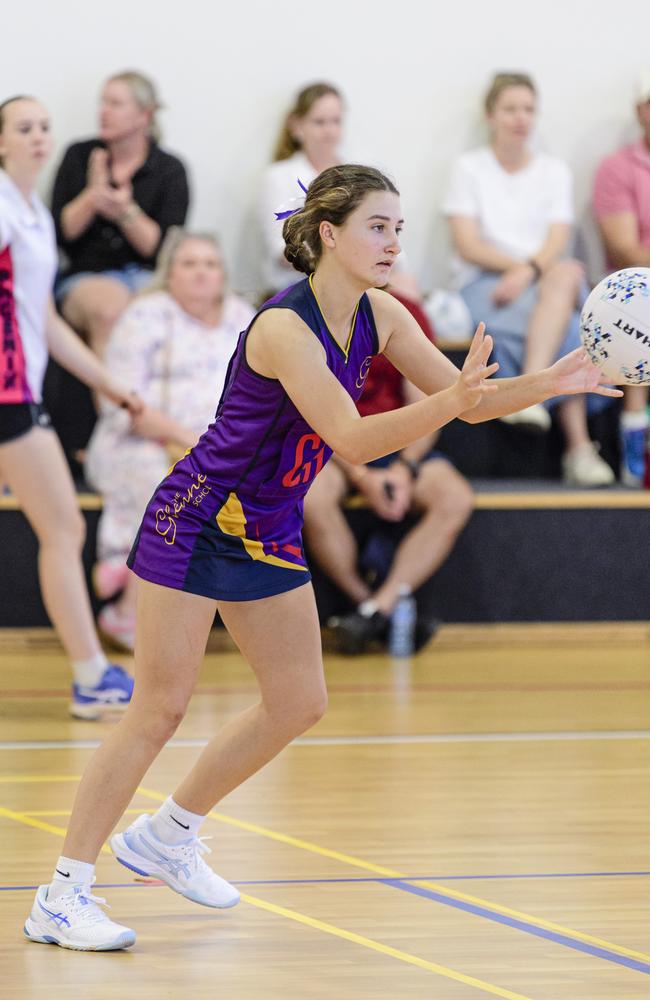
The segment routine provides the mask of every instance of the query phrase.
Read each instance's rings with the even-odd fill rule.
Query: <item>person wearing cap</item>
[[[605,157],[598,167],[593,188],[593,207],[603,242],[609,271],[627,267],[650,267],[650,67],[639,76],[635,96],[636,115],[643,134],[634,142]],[[649,390],[644,386],[626,387],[621,422],[621,479],[627,486],[640,486],[643,481],[645,461],[645,441],[649,424],[646,408]]]

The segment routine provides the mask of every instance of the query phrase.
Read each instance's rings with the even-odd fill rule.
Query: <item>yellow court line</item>
[[[315,844],[219,813],[212,811],[207,814],[213,819],[310,852],[337,860],[349,865],[373,872],[382,876],[397,879],[409,879],[410,883],[434,890],[444,896],[481,906],[494,912],[520,919],[545,929],[552,930],[609,950],[650,963],[650,955],[636,951],[541,918],[491,902],[482,898],[457,891],[437,883],[424,881],[416,882],[411,880],[407,874],[380,866],[356,857],[321,847]],[[144,796],[163,802],[168,797],[140,786],[137,791]]]
[[[328,923],[323,922],[296,911],[290,910],[246,894],[242,894],[242,898],[251,905],[332,935],[336,936],[397,959],[435,973],[446,978],[457,981],[508,1000],[532,1000],[529,997],[503,989],[494,985],[418,957]],[[61,836],[65,836],[66,830],[43,822],[21,813],[12,811],[0,806],[0,814],[17,822]],[[102,851],[112,855],[108,847],[103,844]]]
[[[0,806],[0,817],[5,817],[34,828],[65,837],[67,831],[63,828],[53,825],[31,817],[20,812],[16,812]],[[112,854],[109,848],[103,844],[101,851],[110,855]]]
[[[548,929],[650,964],[649,955],[553,922],[468,894],[460,892],[434,882],[410,882],[433,890],[449,898],[474,904],[504,915],[529,922],[544,929]],[[236,819],[225,814],[212,811],[207,815],[216,821],[325,857],[390,878],[411,880],[407,874],[340,852],[242,820]],[[136,792],[159,803],[166,801],[167,795],[139,786]],[[53,777],[41,776],[28,776],[31,780],[52,781],[79,781],[80,777],[70,776]],[[21,782],[20,776],[16,776],[2,780]]]
[[[324,932],[338,937],[435,973],[442,976],[509,1000],[531,1000],[524,996],[437,964],[355,933],[333,925],[246,894],[242,894],[242,899],[260,908]]]

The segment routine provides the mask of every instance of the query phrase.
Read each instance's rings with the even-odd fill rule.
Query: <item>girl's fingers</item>
[[[481,321],[478,325],[472,340],[466,359],[466,361],[474,358],[474,356],[481,346],[483,342],[483,337],[485,330],[485,324]]]
[[[613,380],[602,371],[599,378],[599,384],[612,385]]]
[[[613,397],[615,398],[622,397],[624,394],[622,390],[616,389],[606,386],[599,385],[592,390],[594,393],[605,396]]]
[[[493,346],[493,341],[491,335],[486,335],[483,341],[482,347],[479,353],[479,356],[484,363],[486,363],[490,356],[492,352]]]
[[[483,379],[487,379],[499,369],[499,362],[494,362],[488,366],[482,364],[473,366],[468,370],[464,371],[465,376],[468,380]]]

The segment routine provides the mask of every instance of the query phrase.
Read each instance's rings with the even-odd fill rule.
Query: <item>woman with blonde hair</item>
[[[102,356],[112,326],[133,295],[150,277],[160,244],[169,226],[184,224],[189,201],[186,172],[181,160],[159,147],[160,130],[155,116],[160,106],[153,83],[139,72],[127,71],[110,76],[103,88],[100,101],[99,134],[96,138],[72,144],[65,153],[55,178],[52,203],[58,242],[68,261],[56,285],[57,304],[66,320],[86,338],[95,352]]]
[[[568,166],[562,160],[531,148],[531,138],[537,115],[537,89],[526,73],[497,73],[491,83],[483,103],[491,138],[488,144],[464,154],[457,161],[442,210],[448,219],[455,255],[453,263],[455,285],[469,308],[473,321],[484,320],[493,334],[501,376],[536,372],[579,346],[579,310],[585,291],[582,264],[568,256],[573,227],[572,180]],[[610,485],[614,480],[613,470],[599,457],[596,445],[590,440],[587,424],[587,401],[584,395],[554,402],[565,443],[562,465],[565,481],[572,486],[597,487]],[[508,422],[531,430],[546,431],[551,423],[548,409],[539,404],[507,417]]]
[[[340,90],[330,82],[320,81],[305,86],[299,91],[284,118],[273,150],[273,161],[265,170],[258,206],[258,215],[262,238],[262,276],[265,292],[272,294],[299,280],[299,276],[284,255],[284,243],[282,235],[282,210],[290,210],[303,200],[299,184],[305,189],[324,169],[346,162],[341,150],[343,135],[345,104]],[[403,255],[393,271],[391,286],[412,300],[419,299],[418,284]]]
[[[142,413],[131,423],[118,408],[105,404],[89,444],[86,463],[86,478],[103,496],[103,509],[98,528],[98,560],[94,573],[95,588],[100,598],[118,597],[102,609],[98,620],[101,632],[120,646],[133,650],[135,625],[135,579],[125,564],[144,509],[156,484],[164,477],[171,463],[196,442],[214,416],[215,400],[223,388],[228,364],[241,330],[245,329],[255,312],[248,303],[228,291],[222,253],[214,235],[189,232],[174,226],[165,239],[152,285],[129,305],[115,325],[106,353],[106,365],[115,377],[129,378],[146,405]]]

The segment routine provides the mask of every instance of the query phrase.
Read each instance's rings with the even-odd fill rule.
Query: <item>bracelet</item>
[[[413,481],[414,481],[418,478],[420,471],[420,464],[418,461],[406,458],[404,455],[400,454],[396,456],[396,461],[398,461],[405,465],[409,470]]]
[[[120,225],[124,225],[140,214],[141,214],[142,210],[134,201],[124,212],[121,216],[118,217],[116,221]]]
[[[534,275],[534,280],[537,281],[541,278],[543,273],[542,269],[538,263],[534,258],[530,258],[525,262],[533,269]]]

